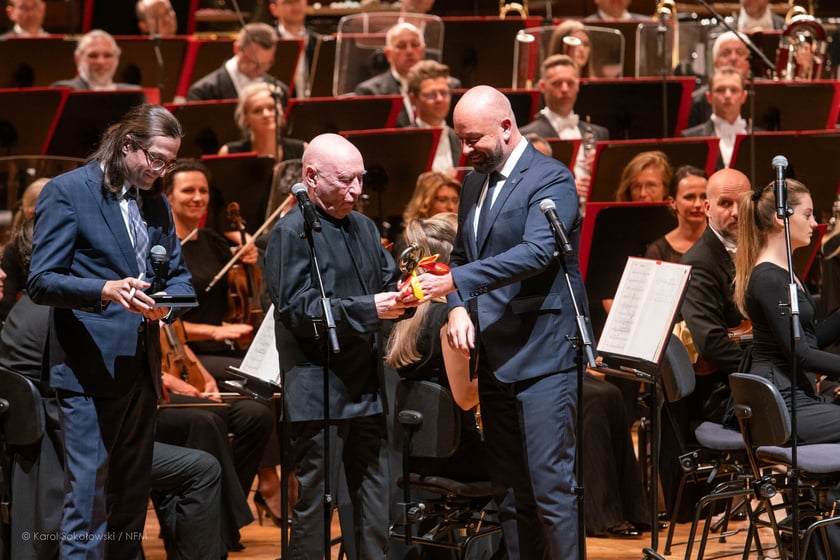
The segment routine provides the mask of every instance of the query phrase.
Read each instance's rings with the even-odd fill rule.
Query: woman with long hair
[[[753,330],[752,361],[750,372],[766,378],[776,386],[789,406],[796,398],[797,414],[797,435],[802,443],[839,442],[840,434],[836,428],[840,419],[840,407],[818,391],[815,373],[833,378],[840,376],[840,356],[819,349],[840,336],[840,314],[834,313],[817,327],[815,303],[800,278],[796,277],[801,337],[793,344],[791,340],[790,314],[779,307],[789,300],[790,273],[788,267],[786,234],[783,221],[777,217],[774,189],[772,183],[752,194],[743,194],[739,202],[739,223],[734,298],[736,305],[752,322]],[[816,224],[812,198],[807,188],[799,181],[787,179],[788,204],[792,212],[789,218],[791,251],[809,245]],[[796,360],[796,383],[791,385],[791,360]]]
[[[669,159],[664,152],[656,150],[639,153],[624,167],[615,197],[616,201],[639,201],[654,202],[667,200],[668,194],[668,188],[673,172]]]

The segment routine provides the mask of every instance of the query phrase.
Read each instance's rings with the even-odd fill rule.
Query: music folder
[[[238,101],[231,99],[187,102],[183,103],[165,103],[164,106],[180,121],[184,133],[179,152],[179,157],[200,157],[206,155],[216,155],[222,145],[242,138],[242,132],[235,121],[234,114]]]
[[[604,359],[608,373],[650,382],[654,381],[654,375],[659,366],[673,328],[689,280],[691,267],[687,265],[634,257],[629,257],[627,261],[598,345],[598,352]]]
[[[226,371],[231,377],[222,381],[223,385],[235,392],[268,403],[281,388],[281,374],[279,356],[275,341],[274,316],[274,308],[272,304],[267,311],[263,320],[239,367],[229,366]]]
[[[398,95],[389,96],[358,96],[335,98],[331,97],[323,98],[291,99],[285,115],[285,131],[287,136],[307,141],[322,133],[337,133],[345,131],[390,128],[394,127],[403,105],[403,97]]]
[[[0,151],[4,156],[15,155],[34,155],[41,154],[58,111],[63,102],[67,90],[56,88],[31,88],[29,89],[0,89]],[[26,110],[20,109],[26,106]]]

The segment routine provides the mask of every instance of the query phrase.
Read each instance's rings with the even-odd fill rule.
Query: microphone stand
[[[790,316],[789,324],[790,344],[790,365],[791,401],[790,408],[791,430],[791,467],[789,471],[790,483],[792,490],[791,500],[792,520],[792,538],[793,560],[799,560],[800,556],[799,544],[800,540],[799,529],[800,524],[799,501],[799,476],[797,447],[798,443],[797,428],[797,414],[796,393],[798,385],[797,380],[798,365],[795,353],[795,344],[801,337],[799,318],[800,314],[798,298],[798,286],[796,282],[793,264],[789,218],[793,211],[788,207],[785,196],[784,207],[777,210],[784,216],[778,216],[783,219],[787,261],[789,276],[789,299],[787,304],[780,302],[780,312],[788,311]]]
[[[326,294],[316,250],[312,230],[308,223],[304,220],[304,235],[307,240],[310,250],[312,268],[321,296],[322,318],[313,320],[317,338],[321,338],[318,328],[319,324],[325,328],[329,344],[323,344],[323,439],[324,455],[323,459],[324,479],[323,512],[323,538],[324,558],[330,558],[331,540],[331,519],[334,500],[331,492],[330,469],[331,464],[330,451],[330,433],[329,382],[329,359],[330,353],[340,353],[340,348],[336,332],[336,327],[330,304],[330,300]]]
[[[662,138],[669,138],[668,113],[667,77],[669,73],[669,68],[668,59],[666,51],[666,36],[668,28],[665,15],[661,11],[658,15],[657,36],[656,46],[657,52],[657,57],[660,66],[659,71],[661,80],[662,98],[662,127],[663,125]]]
[[[577,337],[567,337],[576,350],[576,374],[577,380],[576,417],[575,476],[577,485],[573,490],[577,498],[578,512],[578,560],[584,560],[586,556],[584,493],[584,485],[583,481],[584,469],[583,452],[583,380],[587,366],[595,368],[596,364],[588,318],[582,310],[579,304],[572,284],[565,252],[559,239],[555,236],[556,249],[553,256],[558,259],[563,271],[565,283],[572,302],[577,324],[578,333]]]

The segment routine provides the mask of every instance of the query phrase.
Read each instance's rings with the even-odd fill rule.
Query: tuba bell
[[[522,0],[522,3],[516,2],[506,3],[506,0],[499,0],[499,15],[500,19],[505,19],[509,12],[517,13],[523,19],[528,18],[528,0]]]
[[[790,16],[782,32],[777,52],[776,65],[776,71],[779,78],[786,81],[799,80],[812,80],[821,78],[826,61],[827,41],[826,31],[820,22],[813,16],[803,12],[804,8],[797,6],[792,6],[788,16]]]

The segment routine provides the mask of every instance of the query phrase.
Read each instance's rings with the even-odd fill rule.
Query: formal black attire
[[[320,558],[323,551],[323,487],[324,477],[323,420],[324,408],[322,388],[325,356],[329,356],[330,471],[331,489],[338,490],[339,468],[343,465],[358,531],[343,538],[352,538],[360,559],[383,558],[387,550],[389,517],[387,506],[389,490],[382,379],[383,373],[381,327],[374,300],[375,293],[395,289],[399,274],[392,258],[381,245],[379,232],[374,222],[356,211],[342,219],[335,219],[318,209],[323,230],[313,235],[327,297],[330,301],[341,352],[333,355],[326,347],[326,334],[316,339],[312,318],[322,316],[320,293],[312,275],[308,242],[300,237],[305,228],[301,212],[292,212],[280,219],[271,234],[266,255],[266,273],[271,299],[275,306],[276,336],[283,377],[285,412],[290,423],[291,453],[300,487],[300,497],[294,509],[290,541],[290,559]]]
[[[4,320],[22,292],[25,288],[27,279],[25,270],[23,270],[18,251],[14,243],[8,243],[3,249],[0,259],[0,267],[7,275],[3,282],[2,299],[0,299],[0,321]]]
[[[66,87],[75,90],[90,90],[92,89],[89,83],[84,80],[81,76],[77,76],[71,79],[62,80],[52,83],[49,87]],[[140,86],[136,84],[120,83],[116,83],[116,89],[120,90],[140,89]]]
[[[40,388],[45,415],[45,432],[41,441],[25,448],[16,448],[11,475],[10,558],[47,560],[59,557],[59,539],[37,537],[58,535],[64,491],[62,477],[64,449],[58,415],[58,403],[54,392],[42,379],[42,360],[44,347],[47,340],[50,310],[44,306],[36,305],[25,293],[10,312],[5,326],[0,335],[0,365],[27,376]],[[166,550],[169,558],[182,560],[216,558],[220,556],[218,539],[206,538],[219,532],[220,467],[216,459],[204,452],[168,445],[155,443],[152,455],[151,478],[151,494],[156,507]],[[30,538],[22,538],[28,532]]]
[[[815,304],[810,295],[799,286],[797,293],[800,313],[801,337],[791,346],[789,312],[782,313],[779,306],[788,302],[790,279],[788,271],[772,263],[760,262],[752,271],[745,296],[745,306],[753,326],[752,362],[750,372],[766,378],[777,387],[788,406],[796,399],[797,415],[797,434],[801,443],[817,443],[840,442],[840,433],[837,429],[840,418],[840,408],[825,396],[818,393],[815,384],[815,372],[836,379],[840,376],[840,356],[819,349],[840,337],[840,315],[831,315],[818,329],[815,320]],[[795,387],[791,385],[790,366],[794,356],[797,364]]]
[[[198,80],[189,87],[187,95],[187,101],[229,99],[236,99],[240,95],[223,62],[220,67]],[[281,106],[286,107],[289,99],[289,91],[288,86],[270,74],[264,73],[260,79],[274,86],[279,89]]]
[[[533,133],[535,133],[544,138],[554,138],[558,137],[558,132],[551,124],[547,117],[542,114],[538,114],[531,122],[521,127],[520,130],[523,135]],[[582,137],[588,124],[596,141],[604,141],[609,140],[609,133],[608,129],[602,126],[583,122],[579,122],[578,127]]]
[[[671,246],[664,235],[654,241],[646,248],[644,256],[645,258],[658,260],[662,261],[679,263],[683,255]]]
[[[388,70],[379,74],[360,83],[355,87],[354,92],[357,95],[369,96],[380,95],[404,95],[401,84],[390,68]],[[401,128],[411,126],[411,121],[408,111],[404,105],[397,119],[396,126]],[[461,89],[461,82],[456,78],[450,76],[448,79],[450,90]],[[407,103],[407,97],[405,97],[405,103]]]
[[[282,149],[283,156],[281,161],[285,161],[293,159],[299,159],[302,157],[305,143],[302,141],[294,138],[278,137],[279,144]],[[251,137],[241,139],[224,144],[228,149],[228,153],[232,154],[237,153],[245,153],[253,151],[253,147]]]

